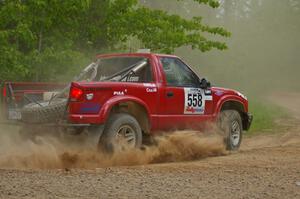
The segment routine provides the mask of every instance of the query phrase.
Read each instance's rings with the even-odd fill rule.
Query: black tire
[[[134,138],[135,139],[130,142],[126,140],[126,144],[125,148],[140,148],[142,144],[142,131],[139,124],[136,119],[132,116],[128,114],[124,113],[119,113],[111,116],[108,120],[104,128],[104,130],[102,135],[99,141],[99,149],[100,149],[105,152],[111,153],[116,152],[118,152],[125,149],[121,146],[117,136],[119,135],[123,128],[129,128],[132,133],[131,133]],[[128,133],[126,129],[124,134]],[[125,140],[126,136],[124,135]]]
[[[221,131],[224,136],[224,142],[226,146],[226,149],[230,151],[234,151],[239,149],[242,139],[243,131],[242,122],[240,114],[235,110],[225,110],[220,113],[219,118],[219,126]]]
[[[48,101],[37,102],[40,104],[35,103],[31,103],[23,107],[21,111],[22,119],[23,122],[30,123],[48,123],[55,122],[63,118],[67,103],[67,99],[57,98],[59,99],[53,100],[49,105]]]

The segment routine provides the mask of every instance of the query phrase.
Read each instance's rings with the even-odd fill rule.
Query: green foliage
[[[0,0],[0,65],[1,69],[0,78],[14,80],[34,80],[39,81],[60,80],[70,76],[78,71],[80,65],[89,62],[83,57],[92,57],[96,52],[113,51],[126,47],[126,41],[131,38],[135,38],[142,43],[142,47],[151,49],[157,52],[171,53],[180,46],[190,46],[194,49],[199,49],[204,52],[215,48],[221,50],[228,48],[225,43],[208,39],[209,34],[227,37],[231,34],[221,27],[211,27],[202,23],[201,17],[195,17],[191,19],[186,19],[177,15],[173,15],[161,10],[154,10],[140,5],[137,0],[70,0],[66,1],[56,0]],[[193,0],[196,2],[208,5],[213,8],[219,7],[219,3],[214,0]]]
[[[218,5],[220,5],[218,1],[214,0],[193,0],[196,2],[200,3],[207,4],[213,8],[216,8],[220,6]]]
[[[254,100],[250,100],[249,108],[249,112],[253,114],[254,115],[254,119],[249,133],[251,135],[256,134],[262,132],[266,132],[271,131],[279,127],[279,124],[276,123],[276,120],[280,118],[287,117],[288,117],[287,111],[276,105]]]

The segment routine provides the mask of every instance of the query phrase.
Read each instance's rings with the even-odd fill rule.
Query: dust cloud
[[[195,16],[203,16],[203,23],[213,26],[219,26],[223,27],[232,33],[231,38],[223,38],[212,35],[212,39],[223,41],[227,43],[228,49],[224,51],[214,50],[203,53],[197,50],[193,50],[189,47],[181,47],[174,52],[181,57],[189,64],[196,69],[201,77],[206,77],[214,85],[236,89],[245,94],[251,99],[255,99],[259,96],[274,92],[282,91],[291,92],[300,92],[299,66],[300,60],[299,52],[300,48],[299,30],[300,31],[300,0],[242,0],[220,0],[220,7],[216,9],[211,9],[203,5],[199,5],[192,0],[170,2],[166,0],[141,1],[147,6],[153,8],[162,9],[170,13],[178,14],[186,18],[191,18]]]
[[[221,136],[217,135],[188,131],[179,131],[164,135],[156,136],[154,145],[144,147],[143,149],[134,149],[128,150],[112,155],[110,155],[97,151],[95,146],[89,143],[77,142],[68,142],[53,136],[37,136],[34,140],[21,138],[17,133],[1,132],[0,137],[0,168],[27,169],[68,169],[73,168],[88,169],[92,169],[104,167],[119,166],[124,166],[143,165],[157,163],[185,161],[196,160],[203,158],[215,156],[225,155],[226,153]]]

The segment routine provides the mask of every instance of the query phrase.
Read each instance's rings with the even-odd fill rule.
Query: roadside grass
[[[280,124],[275,121],[284,118],[288,118],[289,116],[288,111],[283,108],[277,105],[271,103],[258,101],[259,100],[249,100],[249,111],[254,117],[251,127],[249,131],[246,135],[250,136],[252,135],[256,135],[262,133],[271,133],[276,132],[273,130],[280,128],[281,126]]]

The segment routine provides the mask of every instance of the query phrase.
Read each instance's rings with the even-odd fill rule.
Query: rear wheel
[[[219,126],[224,136],[224,141],[227,150],[238,150],[240,146],[242,139],[242,134],[243,130],[241,117],[239,113],[237,111],[233,110],[225,110],[220,113],[219,120]]]
[[[140,148],[142,144],[142,131],[139,124],[136,119],[132,116],[128,114],[124,113],[119,113],[111,116],[107,122],[105,126],[104,130],[99,142],[99,148],[105,151],[106,152],[119,152],[128,149],[136,148]]]

